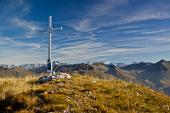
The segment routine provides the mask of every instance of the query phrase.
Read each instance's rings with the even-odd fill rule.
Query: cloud
[[[7,32],[11,31],[11,33],[16,32],[18,32],[18,36],[19,35],[23,37],[21,38],[28,38],[33,37],[33,36],[35,32],[39,27],[38,26],[35,22],[31,21],[27,21],[25,18],[25,16],[27,16],[31,10],[31,5],[27,2],[29,1],[21,0],[4,0],[6,1],[2,1],[0,5],[0,13],[1,11],[0,23],[4,23],[5,28],[3,28],[1,27],[2,30],[0,32],[3,32],[3,30]],[[20,32],[19,31],[23,30],[24,31]]]
[[[84,32],[89,31],[94,28],[91,28],[91,20],[89,19],[85,19],[80,22],[74,25],[71,26],[75,28],[73,29],[76,29],[78,31],[84,31]]]
[[[71,26],[78,31],[86,32],[91,31],[96,29],[102,25],[104,25],[105,22],[104,21],[101,25],[98,21],[103,16],[113,15],[112,14],[113,12],[116,13],[114,10],[115,9],[118,7],[122,6],[128,3],[128,0],[103,0],[103,1],[93,5],[90,7],[89,8],[83,17],[79,20],[74,21],[73,24],[71,22],[70,25]]]
[[[113,10],[117,8],[128,4],[128,0],[103,0],[103,1],[93,5],[92,6],[88,11],[86,16],[91,17],[96,17],[94,18],[106,15],[107,17],[107,15],[111,15],[113,13],[110,13],[115,11]]]
[[[1,56],[0,63],[5,64],[13,64],[17,65],[22,64],[28,64],[33,63],[37,64],[35,63],[40,63],[41,60],[47,61],[41,56],[39,55],[41,54],[37,54],[34,52],[28,52],[30,53],[26,52],[24,53],[23,51],[17,52],[19,51],[11,50],[5,50],[9,53],[7,54],[9,55]],[[18,52],[17,54],[15,53]],[[30,54],[35,54],[33,55]],[[44,61],[43,63],[45,63]]]
[[[9,20],[11,20],[9,19],[17,16],[18,17],[22,17],[29,13],[31,8],[29,4],[24,0],[3,0],[5,1],[1,1],[0,8],[1,15],[0,19],[1,18]]]
[[[0,51],[1,55],[0,56],[0,63],[7,64],[17,64],[34,63],[39,63],[41,60],[41,62],[46,61],[46,59],[44,55],[44,51],[43,53],[40,48],[41,46],[41,45],[34,43],[21,42],[13,40],[13,39],[6,37],[0,37],[1,42],[0,45],[0,49],[1,47]]]
[[[26,20],[25,17],[26,16],[30,13],[31,9],[31,6],[29,2],[24,0],[4,0],[6,1],[2,1],[1,5],[0,3],[1,11],[0,9],[1,15],[2,20],[0,20],[1,23],[2,21],[5,25],[7,27],[3,29],[5,29],[9,31],[9,30],[13,29],[17,29],[17,30],[14,31],[18,31],[18,29],[19,28],[24,30],[26,31],[22,32],[22,37],[23,35],[22,39],[24,37],[29,38],[33,36],[35,32],[39,27],[35,22]],[[8,9],[7,7],[8,5]],[[21,35],[20,33],[19,35]]]
[[[122,20],[128,22],[140,21],[154,19],[166,19],[170,18],[169,12],[170,8],[170,6],[165,3],[161,2],[158,3],[160,4],[154,4],[154,2],[151,4],[145,5],[136,11],[125,18]]]
[[[27,30],[34,31],[38,29],[39,27],[34,24],[36,23],[31,22],[18,18],[13,18],[13,19],[12,23],[17,26]]]
[[[34,22],[33,21],[29,21],[19,18],[15,17],[17,18],[13,18],[11,23],[15,26],[19,28],[23,29],[27,32],[21,37],[32,38],[35,34],[36,32],[37,34],[37,30],[38,32],[41,28]]]
[[[106,57],[112,57],[116,55],[122,55],[131,54],[135,52],[141,51],[144,48],[137,48],[119,47],[108,47],[107,43],[96,42],[92,41],[84,41],[78,44],[72,45],[68,45],[57,49],[53,51],[54,56],[52,57],[65,62],[75,63],[80,62],[85,62],[94,60],[98,60],[99,61]]]
[[[1,43],[0,45],[11,45],[15,47],[15,46],[22,47],[31,47],[33,49],[38,49],[42,46],[40,44],[32,43],[20,42],[12,39],[8,37],[0,37]]]
[[[103,27],[117,25],[125,24],[140,21],[142,21],[154,19],[169,19],[170,17],[169,12],[170,8],[169,4],[170,2],[167,0],[164,2],[154,0],[141,2],[142,1],[124,0],[104,0],[102,1],[97,3],[89,7],[83,17],[78,20],[73,21],[70,25],[71,26],[78,31],[83,32],[87,32],[91,31],[96,30]],[[131,5],[135,5],[134,7]]]

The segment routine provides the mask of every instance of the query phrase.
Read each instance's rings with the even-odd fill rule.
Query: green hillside
[[[38,84],[34,82],[30,82],[26,83],[29,88],[25,91],[17,93],[6,93],[6,95],[0,99],[0,113],[11,113],[15,112],[20,113],[45,113],[49,112],[62,113],[144,113],[148,112],[153,113],[170,113],[170,97],[147,88],[146,87],[137,85],[114,79],[112,80],[104,80],[91,77],[87,76],[74,76],[70,79],[62,79],[42,84]],[[0,88],[3,89],[3,85],[1,82]],[[10,84],[9,80],[7,83]]]

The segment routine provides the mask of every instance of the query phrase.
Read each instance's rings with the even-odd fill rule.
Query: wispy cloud
[[[88,32],[86,31],[91,31],[98,28],[98,27],[102,27],[99,25],[104,25],[105,22],[104,22],[101,24],[97,22],[99,19],[99,17],[106,16],[110,16],[114,13],[117,13],[113,10],[119,7],[128,3],[128,0],[103,0],[103,1],[93,5],[89,8],[82,19],[74,22],[73,21],[74,25],[72,23],[71,26],[73,27],[78,31],[83,31]]]
[[[34,36],[34,34],[38,32],[41,28],[37,25],[36,24],[36,23],[32,21],[28,21],[20,18],[13,18],[12,20],[12,24],[15,26],[20,28],[26,30],[26,32],[23,36],[23,38],[26,37],[26,38],[30,38]]]
[[[135,5],[137,6],[141,4],[143,2],[137,2],[129,0],[118,0],[120,1],[114,0],[103,0],[103,1],[93,5],[90,7],[89,8],[85,14],[85,16],[79,20],[73,22],[74,24],[75,25],[71,24],[77,31],[84,31],[86,32],[101,28],[106,26],[119,25],[127,23],[132,23],[132,22],[148,20],[155,19],[166,19],[170,18],[169,14],[170,6],[168,5],[169,3],[170,2],[166,0],[165,2],[156,1],[152,0],[147,2],[147,3],[142,5],[139,7],[132,7],[129,11],[129,5],[136,3]]]
[[[9,45],[23,47],[31,47],[33,49],[37,49],[41,47],[41,45],[36,43],[32,43],[20,42],[15,40],[8,37],[0,37],[1,43],[0,45]]]
[[[30,9],[30,6],[27,1],[23,0],[16,0],[18,1],[14,0],[4,0],[6,1],[1,1],[1,5],[0,3],[1,8],[0,9],[1,15],[0,19],[1,18],[9,20],[11,20],[9,19],[17,16],[18,17],[22,17],[29,13]],[[8,5],[8,9],[7,7]]]
[[[119,47],[107,47],[109,46],[105,43],[90,41],[84,41],[78,44],[67,46],[60,48],[56,49],[54,53],[56,56],[52,58],[56,58],[62,60],[60,61],[65,61],[73,63],[78,62],[94,61],[99,60],[99,61],[103,59],[105,57],[113,57],[115,55],[124,55],[134,53],[142,50],[144,48],[137,48]]]
[[[140,21],[144,20],[157,19],[166,19],[170,18],[169,11],[170,10],[169,1],[168,4],[166,0],[165,3],[163,2],[158,1],[156,2],[153,1],[149,3],[138,9],[136,9],[138,10],[133,12],[135,13],[133,13],[128,16],[126,17],[128,18],[122,19],[128,22]]]
[[[38,30],[38,26],[35,25],[35,23],[31,22],[18,18],[13,18],[13,19],[12,23],[17,26],[27,30],[33,31]]]

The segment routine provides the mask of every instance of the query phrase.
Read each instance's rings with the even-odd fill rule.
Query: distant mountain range
[[[105,75],[111,75],[119,79],[133,82],[145,85],[156,90],[162,91],[170,95],[170,61],[162,60],[158,61],[160,62],[154,63],[144,63],[146,62],[135,63],[128,65],[121,63],[115,66],[114,64],[110,63],[97,62],[95,63],[90,64],[90,63],[70,64],[66,64],[58,63],[54,65],[54,70],[57,72],[78,73],[83,74],[90,74],[96,76],[100,78],[104,78],[108,76]],[[1,68],[1,75],[0,73],[1,77],[3,73],[8,72],[8,74],[14,72],[18,74],[18,70],[17,72],[16,69],[19,70],[19,68],[23,68],[32,72],[33,73],[37,74],[46,73],[47,68],[45,64],[24,64],[26,65],[21,65],[16,67],[12,67],[11,70],[13,71],[8,71],[11,69],[9,68],[2,68],[2,65]],[[22,74],[25,75],[24,71],[22,69]],[[7,69],[8,70],[3,70],[3,69]],[[28,73],[28,71],[25,72]]]
[[[144,63],[134,64],[123,67],[124,70],[129,70],[127,71],[133,72],[137,75],[136,79],[141,80],[142,80],[142,82],[146,85],[151,87],[155,89],[161,90],[168,94],[170,94],[170,89],[169,91],[170,87],[170,61],[160,60],[162,61],[160,61],[156,63]]]

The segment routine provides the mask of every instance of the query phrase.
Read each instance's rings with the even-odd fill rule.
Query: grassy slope
[[[27,91],[23,90],[23,92],[9,94],[8,92],[5,97],[0,99],[0,112],[5,113],[3,112],[8,112],[31,113],[38,112],[42,113],[51,112],[60,112],[83,113],[140,113],[145,112],[158,113],[156,112],[163,113],[170,113],[170,97],[164,95],[144,87],[118,80],[112,79],[114,80],[103,80],[85,76],[75,76],[68,80],[58,80],[43,84],[29,85],[30,88],[27,88]]]

